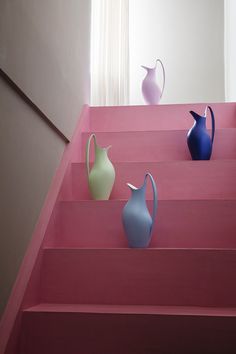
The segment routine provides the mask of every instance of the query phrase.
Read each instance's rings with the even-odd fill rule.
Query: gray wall
[[[40,108],[69,139],[73,131],[83,103],[89,103],[90,82],[89,77],[90,37],[90,14],[91,0],[0,0],[0,65],[18,85]]]
[[[89,102],[89,94],[90,4],[90,0],[0,0],[0,66],[38,106],[66,136],[70,138],[81,111],[82,105]],[[38,217],[53,176],[62,156],[66,143],[0,78],[0,215],[0,317],[4,308]]]
[[[24,103],[12,89],[0,79],[0,137],[1,145],[0,164],[1,168],[0,229],[0,313],[4,306],[15,278],[21,261],[39,214],[42,205],[55,170],[60,160],[65,144],[46,124],[43,120],[36,115],[28,105]]]

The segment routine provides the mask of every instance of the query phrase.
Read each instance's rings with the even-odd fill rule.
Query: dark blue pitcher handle
[[[157,209],[157,190],[155,182],[151,174],[149,173],[148,172],[145,176],[145,183],[148,176],[149,176],[152,186],[153,192],[153,207],[152,218],[152,222],[151,233],[154,225]]]
[[[213,144],[215,132],[215,120],[213,111],[211,107],[209,106],[206,107],[210,110],[212,122],[212,139],[211,137],[212,144]]]

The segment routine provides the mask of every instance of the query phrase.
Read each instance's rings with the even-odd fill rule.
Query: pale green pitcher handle
[[[90,165],[89,167],[90,161],[89,163],[90,153],[90,146],[92,138],[94,139],[94,143],[95,147],[97,146],[96,139],[96,137],[94,133],[92,134],[91,134],[87,142],[86,149],[86,159],[87,173],[89,177],[90,169]]]
[[[153,207],[152,218],[152,222],[151,233],[155,222],[155,221],[157,210],[157,190],[155,182],[151,174],[149,173],[148,172],[145,176],[145,182],[148,176],[149,176],[152,186],[153,192]]]

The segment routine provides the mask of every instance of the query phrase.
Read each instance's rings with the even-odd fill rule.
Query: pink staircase
[[[191,161],[186,142],[186,133],[192,124],[189,109],[204,112],[205,104],[127,107],[110,107],[90,108],[82,118],[83,129],[78,132],[70,147],[59,193],[55,200],[27,284],[21,295],[22,299],[11,330],[6,348],[1,354],[184,354],[236,354],[236,119],[236,104],[212,104],[216,120],[216,132],[214,149],[211,161]],[[129,249],[122,227],[121,212],[130,194],[125,182],[141,185],[145,172],[151,172],[157,183],[159,198],[157,219],[150,249]],[[110,156],[116,169],[117,177],[110,201],[93,201],[90,197],[87,184],[85,165],[85,144],[91,131],[96,133],[99,145],[112,145]],[[151,187],[147,194],[148,204],[151,208]],[[23,275],[26,266],[21,269]]]

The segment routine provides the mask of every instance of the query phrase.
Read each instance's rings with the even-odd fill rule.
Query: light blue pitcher
[[[131,197],[126,204],[123,210],[122,217],[123,224],[129,247],[136,248],[147,248],[151,240],[153,228],[155,220],[157,209],[157,191],[155,182],[151,174],[147,173],[145,176],[143,185],[139,188],[137,188],[132,185],[127,183],[132,192]],[[146,200],[146,191],[147,179],[148,175],[151,181],[153,190],[153,205],[152,218],[147,207]]]

